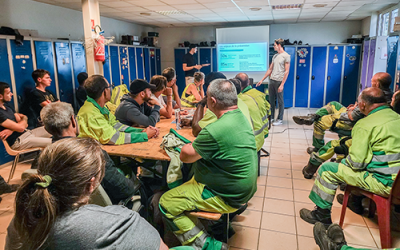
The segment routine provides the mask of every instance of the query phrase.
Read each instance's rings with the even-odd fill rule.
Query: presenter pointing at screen
[[[283,95],[284,85],[288,76],[290,67],[290,55],[284,51],[284,40],[280,38],[274,41],[274,50],[278,52],[275,54],[268,70],[262,79],[258,82],[256,86],[260,86],[265,79],[270,75],[270,79],[268,87],[269,93],[269,99],[271,106],[271,113],[273,125],[282,125],[282,122],[284,110],[284,102]],[[279,113],[277,118],[275,121],[275,108],[276,98],[278,99]]]
[[[189,47],[189,53],[185,54],[182,61],[183,61],[183,69],[185,72],[185,76],[186,86],[194,82],[194,78],[193,77],[195,72],[196,72],[205,66],[209,66],[211,64],[207,64],[199,65],[198,66],[196,57],[193,55],[197,52],[197,48],[195,44],[191,44]]]

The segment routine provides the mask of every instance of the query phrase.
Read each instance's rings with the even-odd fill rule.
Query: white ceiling
[[[399,0],[113,0],[99,0],[101,16],[108,17],[129,22],[159,27],[218,25],[230,23],[245,22],[255,22],[266,21],[271,23],[323,22],[328,21],[361,20],[371,15],[372,12],[383,10],[399,3]],[[81,0],[33,0],[36,1],[81,11]],[[271,5],[282,5],[285,4],[303,4],[302,9],[290,10],[272,10]],[[157,13],[154,11],[170,11],[177,10],[188,13],[165,16]],[[318,8],[314,7],[315,4],[326,4],[326,6]],[[252,11],[249,9],[255,7],[262,8],[258,11]],[[141,15],[141,13],[150,13],[150,16]]]

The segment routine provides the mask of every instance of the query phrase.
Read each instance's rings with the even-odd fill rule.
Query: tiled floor
[[[314,205],[307,197],[314,181],[304,179],[301,171],[307,162],[309,157],[305,151],[306,147],[311,146],[312,142],[312,127],[295,125],[292,119],[292,115],[305,115],[314,111],[309,109],[286,109],[284,117],[284,125],[276,127],[272,126],[269,137],[265,141],[264,148],[271,153],[270,157],[263,158],[261,164],[261,176],[257,179],[258,190],[249,203],[248,209],[241,215],[236,217],[233,226],[237,233],[229,240],[230,249],[291,250],[295,249],[302,250],[319,250],[313,238],[312,231],[313,226],[303,221],[299,216],[299,209],[304,208],[313,209]],[[380,238],[376,217],[372,220],[355,214],[348,210],[346,214],[344,229],[347,242],[354,247],[373,248],[380,247]],[[0,249],[4,249],[6,229],[13,216],[13,205],[15,193],[0,196],[4,199],[0,204]],[[400,247],[400,214],[392,214],[392,234],[394,247]],[[21,174],[26,169],[30,168],[30,163],[23,163],[18,165],[14,178],[11,183],[19,183]],[[332,211],[332,221],[338,223],[340,214],[341,205],[335,201]],[[0,169],[0,175],[7,179],[10,170],[10,166]],[[326,136],[326,140],[338,138],[336,135],[328,132]]]

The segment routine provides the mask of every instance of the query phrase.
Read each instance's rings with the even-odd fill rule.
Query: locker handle
[[[327,80],[330,80],[332,78],[329,76],[328,75]]]
[[[315,80],[315,76],[312,76],[312,80]]]
[[[300,78],[300,76],[297,75],[296,78],[298,81]]]
[[[347,79],[347,76],[344,76],[344,79]]]

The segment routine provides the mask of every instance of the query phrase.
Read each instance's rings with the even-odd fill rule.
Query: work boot
[[[293,119],[296,124],[301,125],[311,125],[320,118],[320,116],[316,114],[310,114],[306,116],[293,116]]]
[[[362,199],[365,197],[352,194],[350,194],[349,197],[347,205],[348,208],[355,213],[361,215],[364,213],[364,209],[362,205]],[[337,196],[337,200],[342,206],[343,204],[344,195],[340,194],[338,195]]]
[[[314,147],[308,147],[307,150],[306,150],[309,155],[310,155],[315,152],[318,152],[320,150]]]
[[[331,210],[329,209],[323,209],[317,206],[316,207],[313,211],[304,208],[300,210],[300,217],[305,221],[311,224],[315,224],[317,222],[321,222],[326,228],[330,225],[332,224],[331,217]]]
[[[346,243],[345,238],[343,231],[343,229],[337,224],[332,224],[328,227],[327,231],[327,235],[333,244],[334,243],[332,247],[330,249],[336,249],[334,250],[338,249],[338,250],[342,248],[342,246],[347,245],[347,241]],[[334,248],[333,247],[334,245],[336,247]]]
[[[325,226],[322,223],[318,222],[316,222],[314,227],[313,230],[314,239],[316,243],[320,248],[320,250],[329,250],[330,240],[327,235]]]
[[[320,166],[312,164],[309,160],[308,165],[303,168],[302,172],[304,176],[304,178],[309,179],[311,179],[314,175],[319,167]]]

